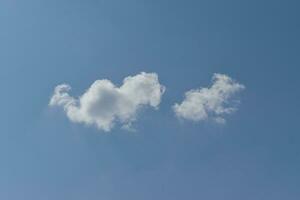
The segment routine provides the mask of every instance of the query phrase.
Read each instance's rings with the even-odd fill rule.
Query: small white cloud
[[[185,99],[180,104],[176,103],[173,107],[174,112],[178,118],[195,121],[197,122],[210,119],[218,123],[224,124],[227,121],[224,119],[224,115],[229,114],[237,110],[237,102],[239,101],[234,101],[233,98],[236,94],[246,87],[236,82],[232,79],[226,75],[222,74],[214,74],[212,80],[212,85],[208,88],[203,88],[191,90],[185,93]]]
[[[156,108],[158,108],[163,94],[166,88],[160,84],[156,73],[147,73],[143,72],[137,75],[126,77],[123,81],[123,85],[119,87],[115,86],[110,80],[96,80],[85,93],[77,99],[69,95],[71,87],[66,84],[58,85],[55,89],[49,104],[51,106],[58,106],[63,108],[67,116],[72,122],[83,123],[89,125],[95,125],[99,130],[109,131],[114,127],[115,123],[119,123],[124,127],[130,129],[132,122],[136,120],[138,110],[146,105]]]

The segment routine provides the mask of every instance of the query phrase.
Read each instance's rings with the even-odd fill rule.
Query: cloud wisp
[[[156,73],[147,73],[143,72],[134,76],[128,76],[123,80],[123,84],[119,88],[109,80],[105,79],[95,81],[82,96],[78,98],[72,97],[69,93],[71,87],[66,84],[58,85],[55,89],[50,101],[49,106],[55,106],[62,107],[70,121],[77,123],[83,123],[87,125],[94,125],[99,129],[108,132],[118,123],[126,128],[130,128],[131,124],[137,119],[137,114],[140,109],[147,106],[157,109],[160,103],[165,90],[165,87],[159,83],[158,76]]]
[[[239,83],[238,83],[228,76],[223,74],[219,74],[215,73],[212,78],[212,84],[210,87],[206,88],[193,89],[185,93],[185,99],[180,103],[176,103],[173,107],[174,112],[179,119],[183,119],[198,122],[206,120],[212,120],[218,123],[225,123],[226,121],[224,117],[225,115],[230,114],[236,111],[237,109],[238,100],[234,98],[237,93],[245,89],[245,86]]]

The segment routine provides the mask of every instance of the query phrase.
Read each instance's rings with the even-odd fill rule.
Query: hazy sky
[[[258,0],[247,1],[229,0],[188,0],[184,1],[174,0],[50,0],[0,0],[0,121],[0,199],[13,200],[206,200],[299,200],[300,170],[299,100],[300,96],[299,59],[300,46],[299,5],[298,1]]]

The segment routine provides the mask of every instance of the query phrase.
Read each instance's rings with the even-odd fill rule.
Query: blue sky
[[[299,86],[299,39],[300,31],[299,22],[298,1],[257,1],[201,1],[191,0],[185,1],[99,0],[77,1],[57,0],[49,1],[27,0],[1,0],[0,5],[0,87],[1,91],[0,162],[0,198],[10,200],[64,200],[103,199],[107,200],[176,199],[205,199],[209,200],[226,199],[234,200],[247,199],[279,200],[284,199],[295,200],[300,198],[299,188],[300,183]],[[107,133],[92,126],[71,122],[62,110],[48,107],[55,86],[64,83],[72,85],[71,94],[76,97],[84,93],[96,79],[108,79],[119,87],[124,77],[138,75],[141,71],[158,73],[160,83],[167,87],[157,110],[150,108],[143,109],[134,123],[135,132],[124,130],[117,126]],[[195,122],[186,120],[178,120],[172,109],[172,105],[183,100],[185,91],[201,87],[209,87],[213,73],[226,74],[247,87],[239,95],[240,103],[236,112],[226,116],[226,124],[219,124],[208,121]]]

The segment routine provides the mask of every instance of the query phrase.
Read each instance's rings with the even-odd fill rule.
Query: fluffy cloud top
[[[212,85],[208,88],[203,88],[191,90],[185,93],[185,99],[179,104],[176,103],[173,107],[173,109],[177,117],[188,120],[196,121],[196,122],[204,120],[212,119],[219,123],[225,123],[224,115],[229,114],[233,112],[237,109],[236,104],[237,101],[233,101],[233,96],[242,90],[246,87],[236,82],[232,79],[226,75],[222,74],[214,74],[212,80]]]
[[[119,87],[115,86],[110,80],[96,80],[85,93],[78,98],[71,97],[69,93],[71,87],[65,84],[59,85],[55,88],[54,93],[50,101],[49,105],[62,107],[71,121],[78,123],[83,123],[89,125],[94,125],[101,130],[110,131],[114,126],[116,122],[120,123],[125,127],[130,127],[131,123],[136,120],[138,110],[142,107],[147,106],[158,108],[165,89],[159,82],[157,74],[153,73],[147,73],[143,72],[138,75],[126,77],[123,81],[123,85]]]

